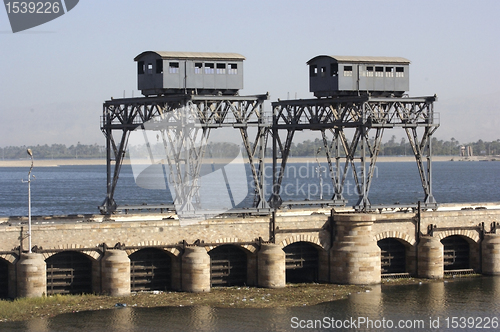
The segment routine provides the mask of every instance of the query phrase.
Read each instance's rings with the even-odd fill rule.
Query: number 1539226
[[[55,1],[51,2],[50,1],[40,2],[17,2],[5,2],[6,9],[8,14],[28,14],[26,13],[35,14],[55,14],[59,13],[61,9],[59,1]]]
[[[499,325],[498,317],[446,317],[445,320],[446,328],[450,328],[455,329],[459,328],[462,329],[466,328],[481,329],[498,329]]]

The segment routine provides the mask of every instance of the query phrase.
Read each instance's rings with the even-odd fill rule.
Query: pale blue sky
[[[441,126],[435,134],[436,138],[448,140],[453,137],[462,142],[500,139],[500,109],[496,100],[500,92],[500,50],[498,34],[500,30],[500,1],[402,1],[336,1],[214,0],[210,1],[122,0],[80,0],[79,4],[69,13],[48,23],[20,33],[12,34],[5,9],[0,8],[0,146],[63,143],[104,144],[105,140],[99,128],[103,102],[111,97],[138,95],[134,57],[145,50],[218,52],[236,52],[245,55],[245,87],[241,94],[257,94],[269,92],[272,100],[290,98],[313,98],[308,90],[307,61],[318,54],[393,56],[410,58],[410,95],[415,96],[438,94],[439,99],[434,108],[441,116]],[[402,132],[394,131],[395,136],[402,137]],[[384,133],[388,140],[393,132]]]

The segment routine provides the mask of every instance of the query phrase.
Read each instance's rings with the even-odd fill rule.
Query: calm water
[[[460,330],[497,330],[500,317],[500,277],[457,280],[413,286],[375,286],[371,292],[351,295],[348,299],[314,306],[282,309],[219,309],[207,307],[174,307],[150,309],[134,308],[132,303],[126,308],[62,315],[49,319],[39,319],[18,323],[0,323],[0,330],[11,331],[240,331],[290,331],[295,327],[299,330],[330,330],[338,320],[347,321],[351,330],[383,330],[391,322],[395,328],[399,323],[426,331],[456,327]],[[71,166],[39,168],[35,166],[36,180],[32,181],[32,197],[33,215],[50,215],[96,213],[106,194],[106,174],[104,166]],[[485,202],[500,201],[500,162],[434,162],[433,167],[433,189],[436,200],[441,203],[464,202]],[[415,163],[378,163],[370,195],[372,204],[415,203],[424,196]],[[27,184],[20,181],[27,176],[28,168],[0,168],[0,216],[27,215]],[[283,187],[289,189],[281,194],[284,200],[318,199],[320,194],[316,163],[289,164]],[[123,166],[115,196],[117,204],[167,203],[170,193],[163,190],[149,190],[136,187],[130,166]],[[348,177],[345,192],[351,203],[357,202],[352,177]],[[331,186],[323,185],[323,197],[328,197]],[[271,171],[269,167],[266,171],[266,178],[271,182]],[[253,200],[251,196],[241,204],[248,204]],[[309,324],[316,324],[315,328],[303,328]],[[351,326],[351,320],[358,325]]]
[[[102,204],[106,194],[106,173],[105,166],[79,166],[37,167],[33,171],[36,177],[32,182],[32,215],[57,215],[98,213],[98,206]],[[466,202],[483,202],[500,201],[500,162],[433,162],[433,190],[436,200],[441,203]],[[415,203],[423,198],[423,192],[415,163],[411,162],[378,163],[369,197],[372,204]],[[27,178],[28,168],[0,168],[0,216],[16,216],[27,215],[27,184],[20,181]],[[288,166],[282,186],[282,200],[319,199],[321,192],[316,163],[293,163]],[[131,166],[124,165],[122,170],[115,194],[118,205],[154,204],[171,202],[169,191],[161,190],[142,189],[135,184]],[[344,193],[350,204],[355,204],[357,200],[352,176],[348,173]],[[323,198],[330,198],[334,188],[323,173]],[[267,184],[266,193],[270,193],[272,177],[271,169],[268,164],[265,172]],[[250,206],[253,198],[249,196],[239,206]]]
[[[39,319],[18,323],[0,323],[0,330],[11,331],[135,331],[139,332],[156,331],[288,331],[292,330],[315,331],[326,331],[333,330],[332,325],[343,323],[345,328],[334,328],[338,330],[384,331],[401,326],[402,330],[441,331],[445,330],[480,331],[498,331],[498,321],[500,317],[500,277],[482,277],[467,279],[453,279],[449,281],[407,286],[376,286],[368,293],[352,294],[348,299],[321,304],[316,306],[272,309],[220,309],[208,307],[172,307],[145,309],[129,307],[93,312],[84,312],[60,315],[50,319]],[[309,324],[316,324],[315,328],[307,328]]]

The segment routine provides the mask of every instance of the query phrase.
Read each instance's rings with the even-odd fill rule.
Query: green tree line
[[[34,158],[41,159],[65,159],[72,158],[76,159],[103,158],[107,157],[105,147],[97,144],[87,145],[79,143],[68,147],[64,144],[60,144],[29,146],[9,146],[0,148],[0,158],[4,160],[23,159],[28,157],[26,151],[29,147],[33,152]],[[449,141],[439,140],[434,137],[432,140],[432,145],[433,155],[460,156],[461,148],[464,146],[472,148],[473,154],[477,156],[496,155],[500,155],[500,139],[491,142],[480,140],[472,143],[462,144],[453,138]],[[412,149],[408,141],[403,137],[399,142],[394,135],[390,140],[381,144],[380,156],[392,156],[413,155]],[[298,157],[315,156],[320,148],[320,155],[324,155],[323,141],[317,138],[314,140],[308,140],[298,143],[292,143],[290,149],[290,155]],[[206,155],[210,157],[236,157],[239,148],[237,144],[225,142],[213,142],[209,144]],[[271,157],[271,150],[267,149],[266,155]]]
[[[76,159],[105,158],[106,152],[105,147],[96,144],[88,145],[78,143],[78,144],[67,147],[65,144],[60,144],[28,146],[9,146],[0,148],[0,158],[4,160],[15,159],[23,159],[27,158],[27,149],[30,148],[33,152],[34,159],[68,159],[72,158]]]
[[[477,156],[486,155],[500,155],[500,139],[489,142],[480,139],[477,142],[462,144],[452,137],[450,141],[439,140],[433,136],[432,141],[432,151],[433,155],[460,156],[461,150],[463,146],[472,148],[473,154]],[[398,142],[395,135],[387,142],[381,144],[379,156],[394,156],[413,155],[412,149],[407,139],[403,138]],[[314,140],[306,140],[300,143],[292,143],[290,150],[291,156],[314,156],[321,147],[320,154],[324,155],[323,148],[323,141],[317,138]]]

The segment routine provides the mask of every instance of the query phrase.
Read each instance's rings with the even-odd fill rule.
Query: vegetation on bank
[[[439,140],[433,136],[432,141],[432,151],[433,155],[453,156],[460,156],[461,148],[470,146],[474,156],[500,155],[500,139],[489,142],[481,140],[481,139],[476,142],[463,144],[453,138],[449,141]],[[413,151],[407,139],[403,138],[398,142],[394,134],[389,141],[381,144],[379,156],[401,156],[406,155],[413,156]],[[291,156],[314,156],[321,147],[319,155],[324,156],[323,147],[323,141],[319,139],[315,139],[314,141],[309,140],[296,144],[292,143],[290,150]]]
[[[7,300],[0,300],[0,321],[14,321],[27,320],[33,318],[49,318],[59,314],[86,311],[109,309],[115,308],[117,303],[123,304],[129,307],[139,307],[143,308],[171,306],[192,306],[196,305],[227,308],[255,308],[286,307],[312,305],[346,298],[351,293],[364,292],[370,288],[352,285],[316,284],[289,284],[286,288],[274,289],[251,287],[213,287],[209,293],[165,292],[158,291],[133,293],[129,296],[123,297],[113,297],[102,295],[85,294],[79,295],[56,295],[38,298],[22,298],[11,301]]]
[[[60,144],[29,146],[9,146],[0,148],[0,160],[5,160],[24,159],[28,157],[26,151],[29,147],[33,152],[35,159],[81,159],[106,158],[106,151],[105,147],[96,144],[88,145],[78,143],[77,145],[72,145],[68,147],[64,144]],[[453,138],[449,141],[438,140],[435,136],[432,140],[433,155],[456,156],[460,156],[462,147],[471,147],[474,156],[500,155],[500,139],[489,142],[480,139],[476,142],[463,144]],[[322,159],[325,155],[322,139],[317,138],[314,140],[308,140],[298,143],[292,143],[290,149],[290,156],[297,157],[314,157],[317,153]],[[403,138],[398,142],[394,134],[389,141],[381,144],[380,152],[379,156],[392,156],[413,155],[412,149],[407,139]],[[240,146],[234,143],[226,142],[213,142],[208,145],[205,156],[209,157],[220,158],[235,157],[238,153]],[[130,148],[146,154],[143,156],[147,157],[147,149],[143,146],[135,146]],[[152,149],[163,149],[163,145],[152,145]],[[272,156],[269,148],[266,153],[268,157]]]
[[[177,306],[208,306],[222,308],[269,308],[307,306],[344,299],[352,293],[370,292],[371,286],[306,283],[308,284],[289,284],[284,288],[272,289],[242,286],[228,287],[215,287],[208,293],[193,293],[169,291],[165,292],[157,291],[131,293],[131,295],[123,297],[115,297],[91,294],[73,295],[54,295],[38,298],[21,298],[13,300],[0,300],[0,322],[28,320],[34,318],[48,318],[65,313],[111,309],[124,306],[143,308]],[[420,279],[411,277],[398,279],[382,279],[382,285],[401,285],[418,284],[434,282],[443,282],[443,280]]]

